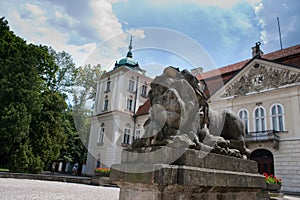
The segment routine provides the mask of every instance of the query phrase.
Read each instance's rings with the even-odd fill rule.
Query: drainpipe
[[[134,140],[136,125],[136,117],[137,119],[136,112],[137,99],[138,95],[138,88],[139,76],[137,76],[136,88],[135,93],[134,107],[133,116],[133,123],[134,121],[133,130],[133,138]]]

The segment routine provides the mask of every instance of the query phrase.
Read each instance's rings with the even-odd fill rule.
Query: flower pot
[[[266,183],[266,189],[272,191],[280,191],[280,190],[282,186],[278,184],[274,184]]]
[[[96,176],[105,177],[109,177],[110,173],[108,172],[94,172],[95,177]]]

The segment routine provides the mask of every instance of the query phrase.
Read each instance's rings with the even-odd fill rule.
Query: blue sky
[[[161,69],[165,66],[172,65],[190,69],[200,66],[206,71],[231,64],[251,57],[251,47],[259,40],[262,44],[261,49],[266,53],[280,49],[276,17],[280,18],[283,46],[284,48],[300,44],[300,1],[290,0],[212,0],[208,1],[194,0],[110,0],[52,0],[36,1],[0,0],[0,15],[5,17],[8,21],[12,31],[30,43],[41,44],[53,47],[57,51],[65,51],[72,55],[77,65],[92,64],[100,63],[107,70],[111,69],[115,61],[127,53],[130,35],[133,35],[134,59],[153,76],[159,74]]]

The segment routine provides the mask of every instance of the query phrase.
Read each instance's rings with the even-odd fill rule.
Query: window
[[[127,110],[132,111],[133,111],[133,99],[131,95],[127,100],[127,108],[126,106]]]
[[[129,80],[129,84],[128,89],[129,91],[134,92],[134,87],[135,81],[133,80]]]
[[[257,107],[254,112],[254,122],[255,132],[262,132],[266,131],[266,122],[265,117],[266,119],[265,112],[264,108],[260,106],[261,107]]]
[[[283,107],[281,105],[277,104],[276,104],[271,107],[271,115],[272,129],[278,131],[284,131],[284,118]]]
[[[101,166],[101,162],[102,161],[98,160],[96,162],[96,168],[99,168]]]
[[[108,110],[108,96],[106,95],[104,102],[104,106],[103,110],[106,110],[104,111]]]
[[[109,92],[110,90],[110,83],[112,82],[109,81],[108,80],[106,84],[106,88],[105,92]]]
[[[125,128],[124,133],[123,140],[123,144],[130,144],[130,129],[129,128]]]
[[[103,143],[104,141],[105,126],[103,122],[100,127],[99,135],[98,139],[98,143]]]
[[[134,140],[141,138],[140,137],[140,130],[136,130],[135,135],[133,139]]]
[[[142,87],[141,96],[146,97],[147,97],[147,86],[146,85],[142,85]]]
[[[239,111],[239,115],[240,119],[242,119],[244,123],[245,129],[245,133],[248,134],[249,128],[249,124],[248,111],[245,109],[243,109]]]

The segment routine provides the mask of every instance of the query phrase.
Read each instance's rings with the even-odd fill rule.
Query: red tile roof
[[[300,44],[295,46],[294,46],[280,50],[263,55],[262,54],[262,58],[275,61],[281,61],[284,63],[291,64],[293,64],[289,62],[290,57],[292,56],[300,53]],[[238,71],[246,65],[246,63],[250,61],[250,59],[247,59],[247,60],[239,62],[223,67],[205,72],[196,76],[199,80],[208,79],[213,77],[218,76],[235,71]]]
[[[143,105],[139,106],[139,107],[136,113],[137,116],[148,114],[149,114],[149,110],[151,106],[149,98]]]

